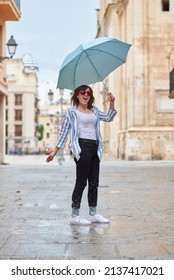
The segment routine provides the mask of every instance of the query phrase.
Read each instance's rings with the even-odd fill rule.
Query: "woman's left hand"
[[[107,94],[109,102],[114,102],[115,101],[115,97],[111,94],[113,93],[109,93]]]
[[[108,99],[110,103],[110,108],[114,110],[114,107],[115,97],[110,93],[107,94],[108,98]]]

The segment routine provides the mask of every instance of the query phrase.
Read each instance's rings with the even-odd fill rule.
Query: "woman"
[[[57,144],[52,153],[47,157],[46,161],[48,162],[52,161],[57,152],[65,146],[69,134],[70,132],[70,149],[74,157],[76,165],[76,180],[75,187],[72,194],[72,212],[70,220],[70,224],[78,224],[87,225],[94,222],[103,223],[109,223],[109,220],[96,213],[99,180],[99,166],[103,150],[102,138],[100,132],[100,120],[108,122],[113,120],[117,112],[114,107],[115,98],[112,94],[108,94],[108,98],[110,105],[109,110],[107,114],[101,112],[98,108],[93,106],[94,98],[92,89],[86,85],[82,85],[75,90],[72,99],[74,107],[68,110],[64,118]],[[87,220],[79,214],[83,192],[88,182],[88,194],[89,216]]]

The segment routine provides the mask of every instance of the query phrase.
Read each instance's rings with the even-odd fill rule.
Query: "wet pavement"
[[[135,161],[103,160],[101,165],[98,208],[98,212],[110,220],[110,224],[94,224],[87,226],[70,226],[68,222],[71,210],[71,196],[75,180],[75,166],[73,160],[68,157],[60,166],[56,160],[51,163],[45,163],[45,156],[9,156],[5,159],[9,164],[0,166],[0,259],[47,259],[104,260],[123,259],[148,260],[174,260],[174,161],[155,161],[139,162]],[[81,214],[87,217],[88,213],[87,198],[87,191],[85,190],[82,201]]]

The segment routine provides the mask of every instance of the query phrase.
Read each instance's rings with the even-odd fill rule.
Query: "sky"
[[[31,54],[37,62],[39,69],[38,75],[39,85],[38,89],[39,93],[40,104],[48,103],[48,99],[47,94],[50,89],[54,92],[54,100],[59,97],[59,92],[56,88],[60,66],[67,55],[82,43],[88,42],[96,37],[97,29],[97,10],[99,7],[99,0],[29,0],[21,0],[21,11],[22,15],[19,21],[7,22],[7,40],[12,35],[13,35],[18,45],[14,58],[21,58],[26,54]],[[65,91],[65,98],[69,96],[69,91]]]

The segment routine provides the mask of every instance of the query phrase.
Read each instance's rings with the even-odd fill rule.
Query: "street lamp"
[[[0,62],[4,61],[2,60],[13,58],[14,54],[16,53],[16,49],[18,45],[17,44],[13,36],[11,36],[11,37],[8,41],[6,45],[7,45],[8,51],[10,55],[9,57],[5,56],[7,57],[0,57]]]
[[[48,93],[48,97],[51,104],[53,101],[54,92],[50,89]]]
[[[64,100],[63,97],[64,93],[64,89],[59,89],[60,98],[57,102],[57,104],[60,104],[61,108],[60,107],[61,112],[60,113],[61,121],[62,123],[63,113],[63,104]],[[54,92],[50,89],[48,93],[48,98],[51,104],[52,104],[54,95]]]

